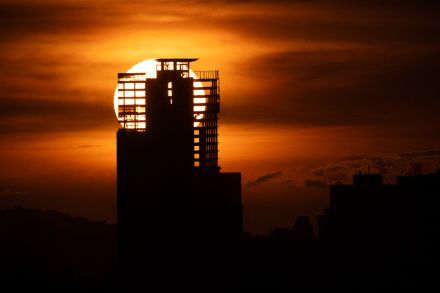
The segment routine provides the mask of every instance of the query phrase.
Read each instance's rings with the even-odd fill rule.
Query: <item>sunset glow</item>
[[[439,32],[438,1],[363,1],[361,6],[355,1],[216,1],[119,1],[72,1],[34,0],[19,1],[5,0],[0,3],[2,22],[1,47],[0,146],[0,204],[4,207],[17,205],[52,208],[87,217],[115,221],[116,132],[118,128],[117,72],[142,72],[153,76],[156,69],[154,58],[198,57],[191,70],[220,70],[221,106],[219,117],[219,163],[221,171],[242,171],[245,224],[248,231],[265,231],[276,224],[290,223],[295,214],[314,215],[326,205],[327,190],[308,184],[315,181],[323,186],[336,180],[348,183],[352,174],[371,166],[372,171],[387,168],[389,178],[408,173],[416,158],[424,160],[424,172],[432,171],[440,160],[436,152],[440,149],[439,82]],[[265,175],[274,173],[280,176],[264,181]],[[195,97],[195,108],[205,99]],[[345,172],[334,174],[334,168]]]

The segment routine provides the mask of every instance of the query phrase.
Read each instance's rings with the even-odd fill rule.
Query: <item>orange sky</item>
[[[0,0],[0,71],[1,75],[0,110],[0,206],[20,205],[55,209],[95,219],[115,220],[115,134],[117,126],[112,106],[112,98],[118,72],[123,72],[139,61],[157,57],[196,57],[201,59],[192,65],[195,70],[220,70],[222,109],[221,116],[220,161],[223,171],[242,171],[246,229],[252,231],[267,231],[271,226],[291,224],[295,216],[305,214],[314,216],[326,206],[328,193],[325,186],[338,180],[349,182],[352,173],[369,165],[386,173],[389,178],[409,171],[410,165],[421,161],[428,172],[440,166],[439,109],[440,22],[437,17],[438,5],[435,1],[402,0],[384,4],[380,1],[312,1],[135,1],[74,1],[36,0],[8,1]]]

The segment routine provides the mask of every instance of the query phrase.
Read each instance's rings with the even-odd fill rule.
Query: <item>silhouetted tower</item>
[[[218,164],[218,117],[220,109],[220,103],[218,71],[202,71],[191,73],[189,64],[198,59],[157,59],[156,75],[149,76],[145,73],[118,73],[119,118],[120,128],[117,133],[117,206],[119,249],[120,260],[123,266],[129,266],[134,262],[151,257],[157,250],[178,252],[183,247],[202,245],[209,243],[229,243],[240,240],[242,232],[241,173],[221,173]]]

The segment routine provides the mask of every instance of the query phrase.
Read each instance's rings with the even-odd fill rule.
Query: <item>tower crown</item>
[[[166,58],[160,58],[154,60],[158,63],[156,66],[156,71],[175,71],[179,73],[183,78],[189,78],[190,76],[190,63],[199,60],[196,58],[178,58],[174,59]]]

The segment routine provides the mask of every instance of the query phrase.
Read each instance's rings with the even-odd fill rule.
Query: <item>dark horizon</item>
[[[166,250],[158,249],[151,251],[164,263],[143,262],[131,268],[129,280],[124,276],[117,250],[116,226],[73,217],[53,211],[44,211],[21,208],[0,210],[0,232],[5,239],[0,244],[0,270],[3,287],[17,290],[37,288],[50,292],[69,291],[95,292],[100,289],[109,292],[124,292],[131,289],[177,289],[190,288],[196,292],[231,290],[238,292],[254,292],[259,288],[273,291],[298,290],[339,290],[343,292],[383,289],[394,290],[414,290],[439,288],[436,279],[440,257],[439,211],[440,171],[430,174],[416,174],[398,177],[396,185],[384,184],[382,174],[355,174],[351,185],[336,184],[329,187],[329,205],[318,218],[318,229],[313,231],[309,217],[297,217],[295,224],[289,227],[278,227],[265,236],[253,236],[245,234],[234,250],[219,246],[215,251],[206,250],[209,246],[206,241],[191,243],[203,252],[203,263],[197,256],[197,252],[180,245],[179,241],[168,243]],[[228,257],[226,262],[219,257]],[[205,264],[201,269],[196,264]]]
[[[54,209],[97,220],[116,221],[116,163],[115,132],[118,127],[112,105],[117,72],[123,72],[142,60],[164,57],[199,57],[194,69],[219,69],[222,95],[219,153],[219,164],[224,172],[242,172],[245,229],[254,233],[268,233],[272,227],[291,225],[297,215],[316,216],[327,204],[326,187],[337,182],[347,183],[359,170],[383,173],[385,182],[392,182],[395,176],[409,174],[415,165],[422,164],[424,173],[436,172],[440,164],[439,91],[440,21],[437,15],[439,3],[435,1],[334,1],[330,4],[323,1],[191,1],[187,2],[154,0],[143,4],[138,1],[72,1],[32,0],[20,1],[4,0],[0,2],[1,27],[0,66],[2,91],[0,95],[0,209],[17,205],[46,209]]]

